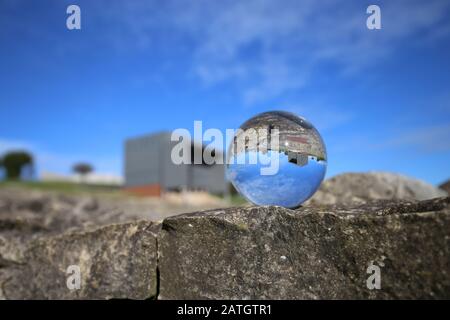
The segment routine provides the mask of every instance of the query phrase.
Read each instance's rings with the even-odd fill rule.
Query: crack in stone
[[[154,300],[158,300],[159,295],[160,291],[160,278],[159,259],[159,244],[158,237],[156,234],[155,238],[156,254],[156,293],[154,299]]]

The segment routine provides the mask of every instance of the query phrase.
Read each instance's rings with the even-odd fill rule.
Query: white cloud
[[[116,2],[106,1],[80,1],[80,6],[85,9],[88,16],[91,30],[97,30],[99,45],[128,53],[137,49],[146,52],[161,50],[164,59],[177,59],[183,54],[191,72],[206,85],[229,81],[235,84],[241,92],[243,102],[252,105],[283,94],[288,91],[301,89],[316,76],[317,69],[327,63],[337,69],[332,71],[344,75],[363,72],[368,65],[376,65],[379,59],[387,56],[405,45],[425,45],[445,39],[450,34],[449,1],[433,0],[410,0],[378,1],[382,16],[382,30],[370,31],[366,28],[366,4],[356,1],[322,0],[236,0],[222,1],[200,0],[183,1],[179,0],[127,1]],[[40,24],[34,24],[32,29],[26,31],[52,40],[51,34],[46,36],[42,32]],[[7,22],[9,28],[22,29],[28,25],[10,18]],[[4,6],[6,13],[10,7],[16,8],[18,3],[27,6],[26,2],[14,1],[14,5]],[[70,42],[63,41],[64,45],[70,46]],[[93,42],[85,42],[86,47]],[[5,13],[1,16],[6,19]]]
[[[393,150],[398,151],[404,151],[405,150],[427,154],[443,152],[450,152],[450,124],[437,124],[437,125],[403,129],[402,131],[395,131],[385,132],[383,136],[378,135],[353,135],[346,138],[339,137],[340,140],[346,143],[337,143],[331,144],[334,152],[347,153],[350,151],[358,150],[362,152],[376,152]]]
[[[437,152],[446,152],[450,151],[450,124],[445,125],[438,125],[429,127],[425,127],[406,131],[386,141],[382,146],[387,148],[394,147],[396,148],[401,147],[413,147],[419,151],[428,153]]]
[[[334,64],[342,75],[361,72],[367,65],[376,64],[378,59],[387,56],[406,43],[424,44],[428,41],[438,41],[450,34],[450,20],[445,18],[450,8],[450,2],[435,0],[426,1],[414,0],[380,1],[382,16],[382,30],[370,31],[366,28],[366,7],[363,3],[332,0],[283,0],[211,1],[207,0],[187,1],[172,0],[168,1],[115,3],[105,7],[99,5],[99,17],[120,25],[119,31],[111,35],[119,46],[127,48],[134,45],[147,48],[167,46],[172,49],[179,43],[179,48],[185,52],[192,65],[191,69],[206,85],[227,81],[235,82],[242,92],[243,100],[249,104],[254,104],[304,86],[313,75],[316,68],[324,62]]]
[[[341,106],[340,108],[333,106],[326,105],[325,103],[314,102],[307,105],[287,105],[283,107],[283,110],[289,111],[304,117],[312,123],[320,132],[324,132],[345,124],[355,119],[356,115],[352,112],[346,110],[345,106]]]

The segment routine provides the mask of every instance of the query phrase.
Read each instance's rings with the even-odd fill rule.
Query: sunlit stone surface
[[[290,208],[298,207],[305,201],[314,194],[325,176],[327,163],[326,148],[318,131],[307,120],[292,113],[280,111],[273,111],[260,114],[248,120],[239,128],[243,130],[237,132],[234,138],[234,142],[229,147],[227,159],[227,177],[242,196],[257,205],[277,205]]]

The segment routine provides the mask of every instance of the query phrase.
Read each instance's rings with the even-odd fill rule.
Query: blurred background
[[[122,193],[123,186],[127,187],[126,142],[135,137],[151,137],[180,127],[193,131],[193,120],[203,120],[203,128],[237,128],[252,115],[269,110],[291,111],[310,120],[322,135],[328,150],[328,178],[347,172],[387,171],[413,177],[434,186],[444,183],[450,177],[450,2],[445,0],[337,1],[332,0],[234,1],[179,0],[157,1],[50,1],[0,0],[0,179],[2,188],[27,188],[65,192],[84,191],[91,193]],[[191,202],[207,208],[229,204],[228,187],[203,182],[209,179],[206,175],[190,189],[220,195],[213,199],[199,191],[188,199],[172,194],[170,212],[187,210]],[[160,196],[167,191],[179,191],[184,185],[168,187],[156,179],[140,183],[148,187],[134,192]],[[67,8],[71,3],[81,7],[81,31],[66,28]],[[368,30],[366,7],[376,3],[381,9],[381,30]],[[241,200],[233,198],[231,204],[239,204]]]

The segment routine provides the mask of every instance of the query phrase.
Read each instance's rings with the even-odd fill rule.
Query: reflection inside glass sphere
[[[307,120],[292,113],[280,111],[273,111],[260,114],[250,119],[243,124],[235,135],[233,142],[229,148],[227,156],[227,177],[242,196],[256,205],[277,205],[290,208],[294,208],[299,206],[314,194],[325,176],[327,164],[326,148],[318,131]]]

